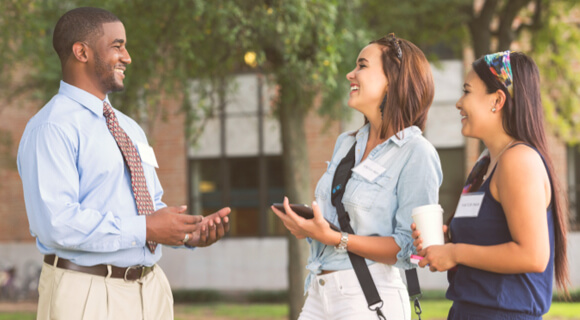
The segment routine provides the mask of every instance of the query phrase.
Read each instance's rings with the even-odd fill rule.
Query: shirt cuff
[[[142,215],[131,217],[127,217],[122,220],[121,227],[121,246],[124,248],[130,248],[141,247],[145,246],[146,242],[146,217]]]
[[[394,266],[403,269],[411,269],[416,267],[415,265],[411,264],[410,260],[410,256],[416,252],[414,247],[412,243],[412,238],[408,237],[409,236],[399,234],[395,234],[393,237],[398,246],[401,248],[397,255],[397,261]]]

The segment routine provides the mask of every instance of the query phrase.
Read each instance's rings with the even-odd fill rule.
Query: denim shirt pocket
[[[379,192],[388,188],[393,188],[391,181],[392,177],[386,173],[383,173],[372,182],[370,182],[354,171],[346,187],[345,194],[343,201],[347,204],[360,208],[366,211],[371,210]]]

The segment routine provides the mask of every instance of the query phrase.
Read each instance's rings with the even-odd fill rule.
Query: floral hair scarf
[[[490,70],[493,75],[505,86],[512,97],[513,97],[513,76],[511,68],[510,59],[510,55],[511,51],[507,50],[507,51],[490,54],[483,57]]]

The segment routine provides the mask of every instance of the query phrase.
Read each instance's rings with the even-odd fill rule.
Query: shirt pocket
[[[358,174],[353,172],[353,173],[346,187],[345,194],[343,200],[344,204],[360,208],[366,211],[370,211],[375,206],[375,202],[379,193],[388,192],[394,188],[393,182],[394,180],[392,176],[387,172],[383,173],[372,182],[370,182]]]

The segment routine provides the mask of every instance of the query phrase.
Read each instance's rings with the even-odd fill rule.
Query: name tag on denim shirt
[[[353,169],[352,170],[363,177],[366,180],[370,182],[374,182],[376,178],[382,174],[386,169],[380,165],[371,160],[367,158],[366,160],[365,160]]]
[[[137,145],[140,156],[143,162],[144,162],[156,168],[159,168],[158,165],[153,148],[145,143],[137,142]]]
[[[474,193],[470,193],[462,194],[458,204],[454,218],[470,218],[477,217],[484,197],[485,193],[481,192]]]

